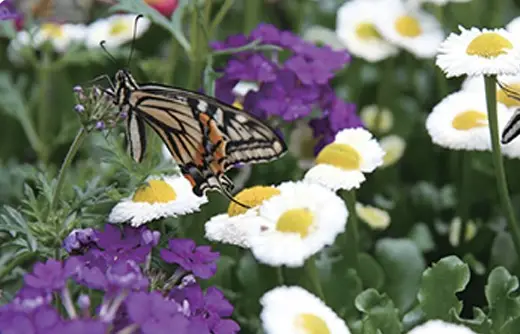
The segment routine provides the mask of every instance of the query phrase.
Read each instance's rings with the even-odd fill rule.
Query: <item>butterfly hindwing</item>
[[[127,132],[126,136],[127,144],[127,149],[133,159],[137,162],[141,162],[143,157],[146,150],[146,139],[145,126],[143,120],[134,112],[129,112],[127,120]]]

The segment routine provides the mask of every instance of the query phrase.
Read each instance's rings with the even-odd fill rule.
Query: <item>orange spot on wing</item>
[[[183,174],[183,175],[190,183],[192,187],[193,188],[196,184],[196,183],[193,177],[189,174]]]

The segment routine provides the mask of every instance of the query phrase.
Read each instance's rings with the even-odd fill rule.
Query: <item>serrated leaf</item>
[[[473,310],[474,319],[464,319],[459,316],[453,308],[451,311],[451,315],[454,320],[454,322],[465,326],[480,334],[491,334],[491,322],[483,311],[479,308],[475,307]]]
[[[402,330],[402,326],[400,321],[399,312],[390,298],[385,294],[380,295],[375,289],[369,289],[364,291],[356,297],[355,304],[357,309],[364,314],[362,322],[363,324],[362,334],[376,333],[393,334],[400,334]]]
[[[447,256],[423,272],[421,285],[418,297],[423,311],[428,319],[439,319],[447,321],[451,320],[450,312],[453,308],[455,313],[459,314],[462,308],[462,302],[458,300],[456,293],[464,290],[470,279],[470,273],[469,266],[463,262],[456,256]]]
[[[485,293],[489,308],[489,316],[492,321],[493,330],[497,333],[502,333],[501,330],[502,326],[507,322],[519,317],[520,315],[520,297],[512,296],[519,287],[518,277],[513,276],[503,267],[496,267],[490,274],[488,278],[488,282],[485,288]]]
[[[376,258],[381,265],[384,271],[386,279],[383,289],[395,303],[402,313],[408,311],[415,301],[421,280],[421,276],[426,266],[421,252],[413,242],[407,239],[383,239],[377,242],[375,252]]]
[[[191,54],[191,47],[183,32],[182,25],[182,19],[185,9],[190,2],[187,0],[181,0],[173,14],[171,20],[169,20],[153,8],[141,0],[118,0],[119,3],[109,8],[113,12],[121,11],[130,12],[137,14],[141,14],[147,17],[152,21],[169,31],[177,40],[186,52],[187,54]]]
[[[373,288],[378,290],[384,285],[385,279],[385,274],[383,269],[379,263],[370,255],[366,253],[360,253],[358,256],[359,266],[358,271],[361,279],[363,283],[363,288]]]

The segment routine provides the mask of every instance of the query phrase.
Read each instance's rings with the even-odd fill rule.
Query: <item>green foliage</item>
[[[513,323],[518,324],[520,317],[520,299],[517,295],[519,285],[518,278],[513,276],[503,267],[496,267],[489,275],[487,284],[485,290],[486,297],[489,309],[489,316],[492,322],[492,328],[494,333],[503,333],[505,328],[514,328]]]
[[[384,294],[381,295],[376,289],[369,289],[364,291],[356,297],[355,304],[358,310],[363,313],[362,324],[362,329],[361,333],[366,334],[376,334],[380,333],[389,334],[397,334],[401,333],[402,327],[399,315],[399,311],[389,297]]]

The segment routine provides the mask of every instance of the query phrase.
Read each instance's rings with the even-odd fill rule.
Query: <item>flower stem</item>
[[[176,69],[180,47],[180,45],[176,38],[172,38],[171,41],[170,50],[170,54],[169,63],[167,69],[164,74],[165,76],[164,80],[165,84],[173,85],[174,83],[174,74]]]
[[[51,56],[48,52],[44,51],[42,56],[42,60],[37,69],[38,70],[39,96],[37,122],[38,126],[37,127],[38,134],[40,141],[39,159],[41,159],[45,165],[47,164],[49,157],[49,139],[47,135],[50,131],[48,122],[52,117],[50,110],[50,88],[52,72]]]
[[[487,107],[492,146],[492,153],[499,196],[514,243],[517,254],[520,255],[520,229],[516,222],[514,213],[510,198],[508,193],[507,182],[504,168],[499,140],[497,111],[496,90],[496,75],[489,76],[484,76]]]
[[[279,286],[283,286],[285,282],[284,277],[283,271],[283,267],[281,266],[275,268],[276,271],[276,275]]]
[[[460,182],[459,193],[459,216],[461,220],[461,228],[459,238],[459,246],[460,248],[464,247],[467,225],[468,227],[469,215],[469,195],[468,191],[470,182],[470,177],[472,169],[472,159],[471,152],[462,152],[461,184]]]
[[[54,210],[60,197],[62,188],[64,184],[65,172],[70,165],[78,150],[81,145],[86,137],[88,133],[84,127],[81,127],[76,136],[68,151],[66,156],[62,164],[57,178],[57,182],[54,191],[47,216]]]
[[[325,297],[321,284],[318,271],[316,265],[316,260],[315,256],[313,257],[308,259],[305,264],[305,270],[310,282],[313,286],[314,291],[319,298],[323,301],[325,301]]]
[[[345,258],[351,267],[357,270],[359,266],[358,255],[359,251],[358,246],[359,240],[358,221],[355,207],[356,203],[356,194],[354,189],[349,191],[345,192],[345,199],[347,206],[349,217],[348,222],[346,226],[346,233]]]

